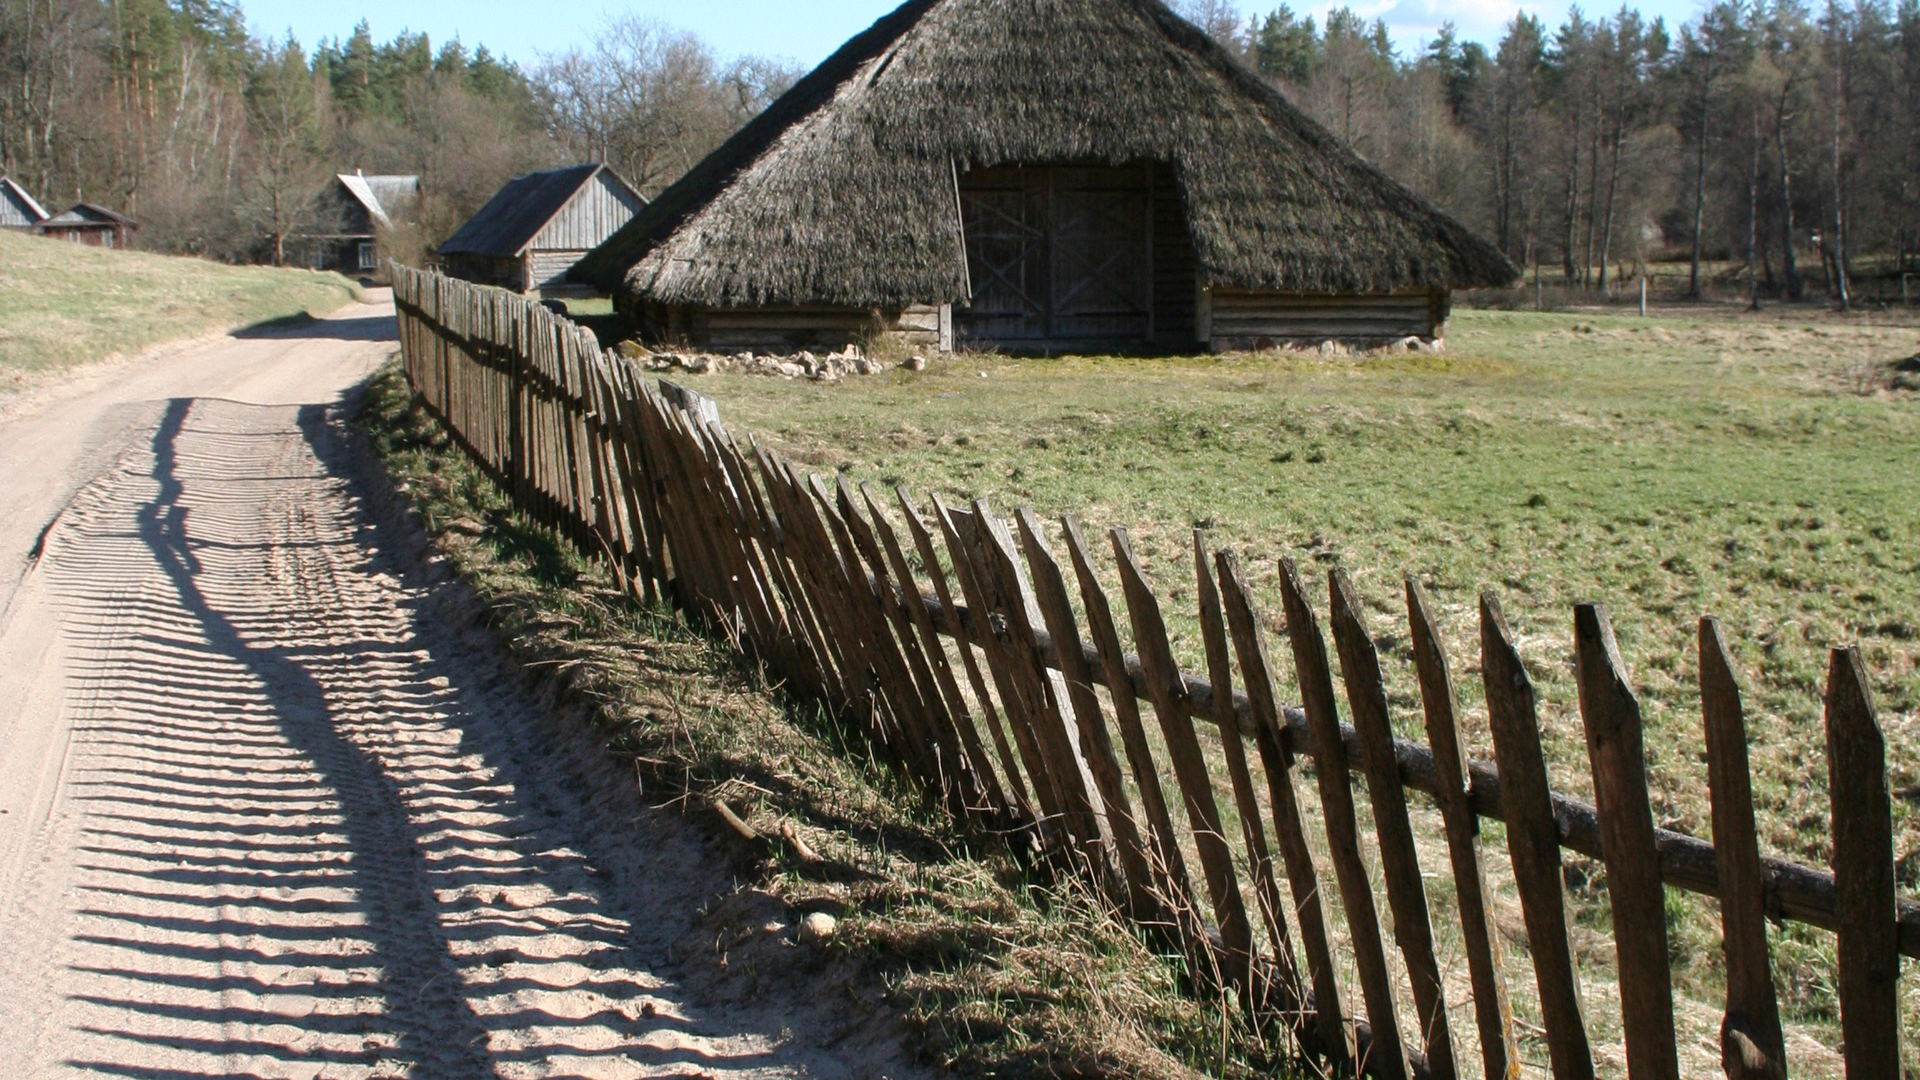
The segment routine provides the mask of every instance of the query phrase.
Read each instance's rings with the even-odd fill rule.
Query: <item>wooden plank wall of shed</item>
[[[543,290],[566,286],[565,275],[586,253],[586,249],[549,250],[533,249],[526,254],[526,280],[530,290]]]
[[[977,342],[1027,348],[1190,347],[1193,340],[1195,260],[1174,168],[1164,161],[1123,165],[1053,164],[1010,165],[971,170],[959,176],[959,186],[975,295],[971,304],[955,310],[960,334]]]
[[[444,271],[450,276],[481,284],[496,286],[518,292],[524,290],[524,266],[520,260],[463,253],[457,253],[444,257]],[[352,255],[350,249],[343,246],[340,257],[343,271]]]
[[[643,205],[638,197],[627,191],[603,169],[577,192],[528,244],[530,252],[586,251],[596,247],[629,221]]]
[[[31,229],[38,220],[30,220],[26,213],[13,199],[8,193],[0,192],[0,227],[18,229]]]

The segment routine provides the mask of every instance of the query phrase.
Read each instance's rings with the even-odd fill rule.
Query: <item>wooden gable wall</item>
[[[643,200],[607,171],[603,169],[577,191],[529,243],[524,253],[524,291],[564,286],[564,276],[587,252],[603,242],[632,218],[644,204]]]
[[[574,194],[561,209],[534,237],[528,246],[531,251],[585,251],[596,247],[629,221],[645,203],[604,169]]]

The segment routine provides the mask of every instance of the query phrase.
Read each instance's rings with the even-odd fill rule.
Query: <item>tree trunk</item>
[[[1750,310],[1760,310],[1759,278],[1756,269],[1756,257],[1758,242],[1758,182],[1760,173],[1762,141],[1760,107],[1757,102],[1753,107],[1752,124],[1752,151],[1749,178],[1749,233],[1747,241],[1746,267],[1749,280]]]
[[[1577,230],[1578,198],[1578,175],[1580,164],[1580,142],[1578,117],[1576,112],[1571,142],[1573,156],[1567,171],[1564,202],[1563,274],[1569,288],[1576,282],[1576,272],[1573,255]]]
[[[281,210],[281,189],[276,179],[276,184],[270,196],[273,227],[273,265],[278,267],[283,265],[285,229]]]
[[[1697,300],[1701,299],[1700,278],[1700,266],[1702,255],[1702,234],[1704,214],[1704,187],[1706,131],[1706,101],[1703,93],[1701,104],[1700,128],[1697,139],[1696,166],[1692,245],[1688,294],[1690,299]]]
[[[1781,165],[1781,201],[1783,224],[1783,272],[1786,295],[1790,301],[1800,301],[1804,295],[1804,287],[1798,273],[1794,251],[1795,233],[1795,221],[1791,183],[1791,172],[1785,133],[1784,100],[1781,112],[1777,113],[1776,139]]]
[[[1605,208],[1605,222],[1603,234],[1599,285],[1603,293],[1607,287],[1607,262],[1611,256],[1611,244],[1614,228],[1617,188],[1624,137],[1624,116],[1616,115],[1609,180]]]
[[[1510,257],[1515,253],[1511,233],[1511,206],[1513,195],[1512,170],[1513,148],[1512,125],[1512,102],[1502,102],[1500,129],[1496,136],[1497,147],[1496,176],[1496,226],[1500,249]]]
[[[1831,247],[1837,300],[1841,312],[1851,310],[1845,259],[1845,228],[1844,197],[1842,175],[1841,95],[1836,93],[1834,105],[1833,133],[1832,137],[1833,159],[1834,234]]]
[[[1602,140],[1600,119],[1597,115],[1589,139],[1589,182],[1588,186],[1585,240],[1585,254],[1581,270],[1582,288],[1590,288],[1592,283],[1597,211],[1598,183],[1598,165]]]

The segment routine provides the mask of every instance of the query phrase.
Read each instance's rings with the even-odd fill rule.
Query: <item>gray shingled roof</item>
[[[357,172],[336,174],[337,180],[366,210],[375,223],[391,227],[390,210],[396,211],[419,196],[420,178],[415,175],[365,175]]]
[[[140,223],[128,216],[95,204],[82,202],[41,222],[42,227],[90,224],[118,224],[138,228]]]
[[[606,166],[596,162],[521,175],[507,184],[437,249],[439,255],[464,254],[504,258],[517,257],[552,218]],[[609,174],[621,185],[631,188],[609,170]]]

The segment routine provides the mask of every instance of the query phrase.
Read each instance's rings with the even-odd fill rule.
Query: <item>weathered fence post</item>
[[[1723,1066],[1731,1080],[1785,1080],[1784,1044],[1766,940],[1766,878],[1761,863],[1753,814],[1746,728],[1733,664],[1716,620],[1702,617],[1699,626],[1699,676],[1708,759],[1714,841],[1717,855],[1725,958],[1727,966],[1727,1006],[1721,1034]]]
[[[1471,808],[1467,750],[1457,720],[1457,699],[1445,649],[1423,588],[1415,578],[1406,578],[1412,651],[1418,675],[1429,740],[1436,771],[1436,800],[1443,816],[1447,837],[1485,1071],[1488,1080],[1518,1080],[1521,1065],[1500,946],[1500,931],[1494,922],[1480,850],[1478,817]]]
[[[1897,981],[1900,964],[1897,936],[1891,814],[1885,771],[1885,746],[1857,647],[1831,650],[1826,705],[1827,754],[1832,812],[1833,866],[1836,895],[1838,983],[1844,1060],[1849,1080],[1900,1075]]]
[[[1487,592],[1481,598],[1482,667],[1490,725],[1496,749],[1509,848],[1535,970],[1538,997],[1554,1080],[1593,1080],[1594,1070],[1565,914],[1558,827],[1542,749],[1532,683],[1519,656],[1495,597]]]
[[[1630,1080],[1678,1080],[1677,1044],[1673,1016],[1664,895],[1646,777],[1640,709],[1627,683],[1610,621],[1604,606],[1585,602],[1575,609],[1575,654],[1579,699],[1594,782],[1612,914]]]
[[[1397,1080],[1412,1075],[1398,1021],[1398,1013],[1369,874],[1361,851],[1347,756],[1341,733],[1324,639],[1292,559],[1282,559],[1280,572],[1288,629],[1314,757],[1328,846],[1345,912],[1367,1014],[1367,1045],[1359,1049],[1363,1068],[1384,1080]]]

